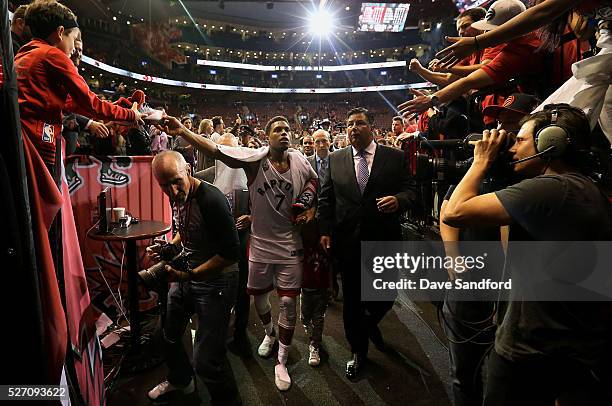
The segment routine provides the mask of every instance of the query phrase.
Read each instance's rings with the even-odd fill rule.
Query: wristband
[[[474,43],[476,51],[479,51],[479,46],[477,38],[477,36],[478,35],[474,36]]]

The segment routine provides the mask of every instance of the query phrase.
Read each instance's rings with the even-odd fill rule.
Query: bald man
[[[165,356],[168,368],[167,380],[159,384],[148,393],[150,400],[162,402],[177,396],[192,394],[195,390],[194,372],[182,342],[185,329],[193,313],[197,314],[198,323],[193,354],[195,371],[207,386],[213,404],[233,405],[241,402],[226,355],[225,338],[229,323],[230,311],[235,301],[238,276],[236,262],[241,254],[236,226],[226,197],[215,187],[192,176],[190,167],[180,153],[173,151],[163,151],[155,157],[152,164],[153,174],[164,193],[169,197],[173,210],[174,220],[179,229],[171,244],[180,244],[189,255],[189,273],[174,269],[170,266],[165,266],[171,283],[168,295],[166,317],[163,330]],[[160,243],[147,248],[148,255],[155,259],[159,258]]]
[[[331,142],[331,138],[329,132],[322,129],[319,129],[314,132],[312,136],[314,144],[314,155],[308,158],[309,161],[318,175],[320,180],[319,186],[320,186],[326,173]]]

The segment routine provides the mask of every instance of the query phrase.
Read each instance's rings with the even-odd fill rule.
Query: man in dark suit
[[[312,135],[314,147],[314,154],[307,156],[307,159],[319,177],[319,187],[323,184],[323,178],[327,176],[329,165],[330,144],[331,142],[329,132],[322,129],[318,129]]]
[[[344,304],[343,314],[345,333],[353,354],[352,359],[347,362],[346,371],[347,378],[354,379],[365,363],[368,350],[368,337],[380,350],[385,346],[378,325],[386,313],[393,306],[393,302],[384,301],[374,302],[362,302],[360,295],[360,241],[396,241],[402,239],[399,215],[415,202],[415,188],[406,169],[402,151],[376,144],[372,132],[373,116],[364,108],[355,108],[347,113],[347,135],[351,146],[334,152],[330,155],[329,170],[320,193],[317,216],[321,232],[320,242],[324,249],[331,250],[333,256],[337,259],[342,277]]]

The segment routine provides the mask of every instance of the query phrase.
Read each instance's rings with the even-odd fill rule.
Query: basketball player
[[[290,150],[290,128],[286,117],[276,116],[266,124],[265,131],[269,139],[269,147],[263,147],[256,150],[242,147],[231,147],[219,145],[188,130],[175,117],[166,117],[162,123],[167,134],[181,136],[204,154],[219,160],[231,167],[244,169],[247,176],[252,211],[251,239],[249,251],[249,273],[247,291],[254,296],[255,307],[264,326],[265,336],[258,349],[258,354],[266,358],[272,353],[275,342],[279,343],[278,362],[275,368],[275,385],[283,392],[291,387],[291,379],[286,367],[287,358],[296,322],[296,299],[301,289],[303,249],[299,225],[310,221],[314,216],[314,209],[305,210],[294,216],[295,207],[309,207],[316,194],[317,175],[300,151]],[[273,325],[269,295],[275,285],[279,300],[278,334]]]

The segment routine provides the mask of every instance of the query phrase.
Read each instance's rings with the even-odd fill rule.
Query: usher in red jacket
[[[62,114],[64,110],[80,114],[97,119],[124,121],[134,121],[136,115],[133,111],[99,99],[90,89],[69,57],[60,50],[39,39],[35,39],[20,48],[15,58],[15,69],[17,74],[18,98],[22,131],[33,143],[46,164],[55,164],[56,137],[61,136],[62,124]]]

